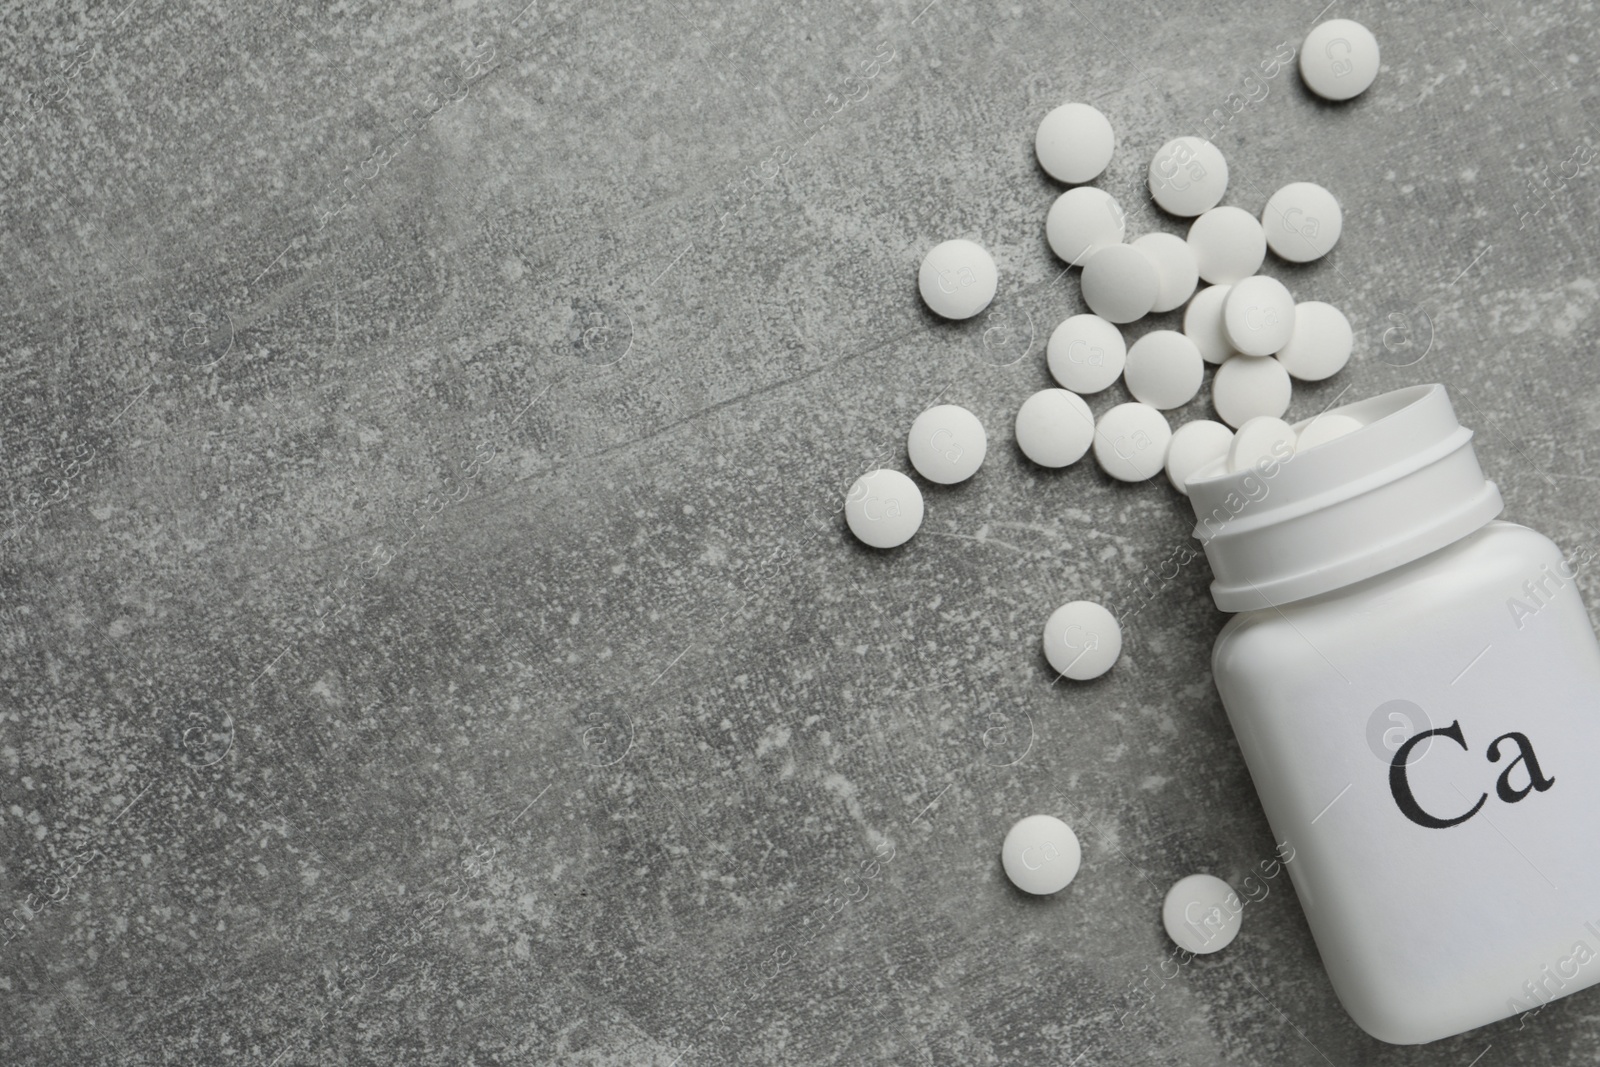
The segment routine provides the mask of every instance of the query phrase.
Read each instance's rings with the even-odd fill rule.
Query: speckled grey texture
[[[1600,1059],[1599,993],[1422,1049],[1386,1047],[1362,1035],[1337,1005],[1286,877],[1248,910],[1237,942],[1169,977],[1158,905],[1170,882],[1197,869],[1239,880],[1274,848],[1207,671],[1215,612],[1203,565],[1163,566],[1187,542],[1186,506],[1165,484],[1115,485],[1088,464],[1046,473],[1020,459],[1009,420],[1046,377],[1042,342],[1080,297],[1044,244],[1042,218],[1057,188],[1032,161],[1033,128],[1054,103],[1085,98],[1109,114],[1120,143],[1103,185],[1128,204],[1133,231],[1183,230],[1142,195],[1143,167],[1169,136],[1209,132],[1231,163],[1230,202],[1254,211],[1284,182],[1315,179],[1345,202],[1344,239],[1321,264],[1270,267],[1298,294],[1344,307],[1359,335],[1351,367],[1295,394],[1292,416],[1417,381],[1447,382],[1513,517],[1573,546],[1597,536],[1596,178],[1599,36],[1592,2],[1336,5],[1381,39],[1385,65],[1372,91],[1348,105],[1322,105],[1270,62],[1318,16],[1318,4],[890,3],[306,4],[278,9],[120,0],[104,5],[11,5],[0,38],[0,404],[8,513],[0,579],[0,895],[15,927],[0,949],[0,1063],[11,1064],[1558,1064]],[[990,458],[971,483],[928,491],[926,525],[906,548],[879,554],[851,541],[838,511],[847,484],[875,463],[904,466],[904,430],[936,397],[971,407],[990,429]],[[1037,642],[1050,609],[1075,597],[1131,607],[1124,659],[1099,682],[1053,685]],[[942,324],[921,308],[913,278],[923,250],[956,235],[981,240],[1000,264],[1000,295],[984,319]],[[1026,899],[1003,880],[997,847],[1012,820],[1051,811],[1080,828],[1085,868],[1057,899]]]

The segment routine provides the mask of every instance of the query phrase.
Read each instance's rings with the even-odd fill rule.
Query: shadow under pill
[[[857,558],[885,561],[896,559],[916,538],[916,534],[900,545],[887,548],[873,547],[862,542],[851,529],[841,508],[834,521],[836,531],[850,553]]]
[[[1054,893],[1048,894],[1033,894],[1018,888],[1006,872],[1001,855],[997,852],[993,860],[994,868],[998,873],[1001,881],[1013,899],[1023,901],[1025,906],[1044,907],[1056,902],[1070,892],[1076,880]]]
[[[1071,691],[1079,691],[1089,694],[1105,684],[1116,671],[1116,663],[1112,664],[1111,668],[1091,679],[1078,680],[1066,677],[1056,670],[1050,663],[1045,653],[1042,639],[1036,645],[1032,663],[1042,679],[1052,687],[1071,687]],[[1123,648],[1126,649],[1126,637]],[[1122,658],[1119,654],[1118,661]]]

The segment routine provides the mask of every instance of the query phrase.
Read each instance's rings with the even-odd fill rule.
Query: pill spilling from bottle
[[[1236,937],[1242,925],[1244,904],[1228,883],[1210,874],[1193,874],[1178,880],[1168,891],[1163,901],[1162,919],[1167,935],[1181,948],[1194,954],[1210,954],[1226,948]]]
[[[1344,209],[1332,191],[1313,181],[1292,181],[1248,209],[1229,200],[1231,168],[1218,145],[1196,136],[1176,136],[1153,151],[1144,173],[1149,199],[1160,213],[1187,226],[1183,233],[1157,228],[1130,238],[1128,214],[1114,193],[1086,183],[1104,176],[1119,147],[1114,126],[1098,108],[1069,100],[1045,113],[1034,134],[1034,151],[1043,173],[1064,186],[1044,211],[1044,240],[1064,271],[1077,268],[1083,308],[1062,319],[1047,337],[1044,364],[1058,388],[1035,389],[1020,400],[1012,425],[1013,439],[1034,478],[1062,478],[1088,454],[1108,483],[1141,483],[1161,474],[1178,494],[1210,493],[1215,479],[1238,475],[1269,477],[1284,464],[1362,429],[1364,417],[1346,410],[1325,411],[1295,424],[1286,421],[1296,382],[1322,382],[1347,366],[1357,347],[1349,320],[1334,303],[1296,297],[1275,273],[1281,264],[1312,264],[1332,254],[1344,233]],[[951,486],[973,478],[987,456],[989,437],[978,415],[959,403],[941,403],[918,414],[907,433],[907,459],[931,494],[927,506],[937,509]],[[1043,626],[1042,653],[1057,681],[1085,684],[1110,672],[1124,653],[1122,619],[1092,598],[1069,596],[1050,612]],[[922,301],[941,320],[971,320],[1010,298],[993,257],[977,240],[958,238],[935,243],[925,254],[917,275]],[[1329,101],[1351,100],[1372,85],[1379,68],[1377,42],[1365,28],[1342,18],[1316,25],[1298,56],[1306,88]],[[1004,873],[1019,890],[1041,896],[1058,893],[1078,875],[1083,853],[1074,831],[1051,815],[1032,815],[1012,825],[1001,847]],[[867,546],[888,549],[908,543],[924,521],[924,489],[905,473],[881,468],[856,479],[845,496],[846,525]],[[1198,873],[1173,883],[1162,905],[1167,936],[1189,953],[1219,952],[1238,935],[1243,905],[1225,880]],[[1130,336],[1123,332],[1151,315],[1175,314],[1179,321]],[[1180,418],[1207,397],[1214,417]],[[1120,383],[1130,398],[1098,399]],[[1300,273],[1297,290],[1315,281]]]
[[[1012,826],[1002,843],[1002,864],[1008,879],[1021,891],[1036,895],[1048,895],[1061,891],[1074,880],[1081,866],[1081,848],[1077,837],[1069,826],[1053,816],[1040,814],[1023,818]]]

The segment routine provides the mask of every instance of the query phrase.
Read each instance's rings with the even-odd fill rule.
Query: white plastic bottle
[[[1293,848],[1292,879],[1335,991],[1354,1021],[1376,1038],[1401,1045],[1435,1040],[1543,1005],[1600,981],[1600,650],[1573,577],[1594,551],[1567,554],[1533,529],[1495,520],[1503,505],[1496,485],[1486,480],[1442,386],[1424,384],[1338,408],[1366,425],[1287,459],[1225,474],[1215,464],[1188,483],[1219,609],[1235,614],[1215,640],[1214,677],[1275,837]]]

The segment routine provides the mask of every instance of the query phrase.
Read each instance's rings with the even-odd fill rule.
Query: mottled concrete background
[[[1215,612],[1203,565],[1163,566],[1188,538],[1185,504],[1163,484],[1114,485],[1088,463],[1050,473],[1024,463],[1009,434],[1016,405],[1046,381],[1043,340],[1081,301],[1042,238],[1054,186],[1032,160],[1034,126],[1059,101],[1091,100],[1113,120],[1120,145],[1103,185],[1129,205],[1133,231],[1176,230],[1143,195],[1143,168],[1167,137],[1209,131],[1233,167],[1228,201],[1253,211],[1289,180],[1321,181],[1346,205],[1344,240],[1321,264],[1268,266],[1302,296],[1340,304],[1358,329],[1356,359],[1331,382],[1297,389],[1291,416],[1414,382],[1446,381],[1514,517],[1573,547],[1597,536],[1597,249],[1600,35],[1592,2],[1333,5],[1376,30],[1385,64],[1374,89],[1348,106],[1322,105],[1270,62],[1318,18],[1319,3],[887,2],[323,4],[247,11],[237,4],[9,4],[0,58],[0,434],[7,501],[0,589],[0,1063],[11,1064],[1452,1064],[1594,1063],[1600,1056],[1600,992],[1426,1048],[1387,1048],[1361,1034],[1336,1003],[1286,877],[1248,909],[1238,941],[1172,977],[1158,905],[1173,879],[1203,869],[1238,882],[1274,845],[1207,674]],[[990,429],[990,458],[970,484],[929,492],[926,525],[905,549],[877,554],[849,539],[838,506],[856,473],[903,459],[909,421],[939,397],[972,408]],[[1100,682],[1054,685],[1037,647],[1048,611],[1075,597],[1131,606],[1124,659]],[[953,326],[924,312],[913,282],[922,251],[955,235],[984,242],[1001,266],[1000,295],[985,318]],[[1039,811],[1067,818],[1084,838],[1085,869],[1057,899],[1025,899],[1003,880],[998,844],[1013,819]]]

